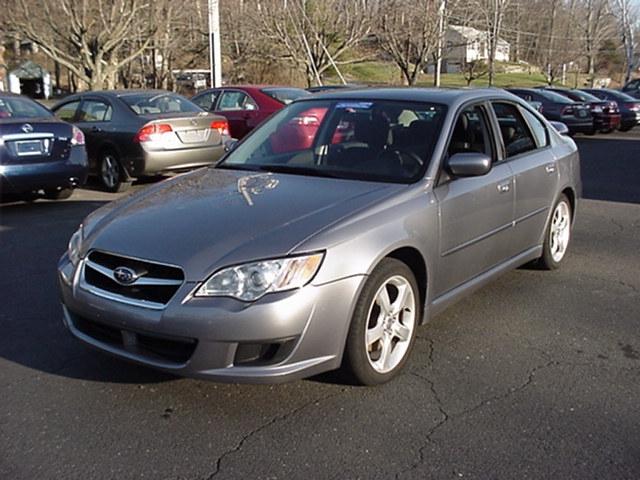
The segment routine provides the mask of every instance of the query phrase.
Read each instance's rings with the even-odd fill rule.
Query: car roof
[[[430,102],[450,105],[472,100],[481,100],[490,97],[499,97],[507,99],[514,99],[513,95],[501,89],[495,88],[476,88],[472,89],[456,88],[424,88],[408,87],[404,88],[390,87],[386,88],[342,89],[318,93],[309,97],[304,97],[295,101],[337,100],[346,99],[361,100],[365,99],[372,100],[403,101]]]

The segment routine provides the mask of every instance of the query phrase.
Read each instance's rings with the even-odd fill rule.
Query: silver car
[[[343,367],[361,384],[379,384],[399,373],[409,357],[417,327],[455,301],[504,272],[531,261],[549,270],[559,267],[565,258],[581,190],[578,153],[574,141],[561,135],[526,102],[499,90],[373,89],[341,91],[304,98],[286,107],[237,145],[216,165],[176,177],[100,208],[85,219],[58,265],[65,326],[81,341],[122,358],[181,375],[236,382],[282,382]]]

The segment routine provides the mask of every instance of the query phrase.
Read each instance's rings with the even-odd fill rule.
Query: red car
[[[205,110],[225,116],[228,120],[232,138],[241,139],[269,116],[301,96],[311,95],[310,93],[302,89],[290,87],[264,86],[230,86],[205,90],[195,95],[191,100]]]

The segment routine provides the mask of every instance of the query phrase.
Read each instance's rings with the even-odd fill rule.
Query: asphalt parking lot
[[[125,479],[296,478],[573,479],[640,479],[640,138],[639,133],[577,138],[583,158],[584,195],[565,267],[552,273],[523,268],[505,275],[422,327],[407,372],[391,383],[377,388],[352,387],[333,374],[278,386],[227,385],[172,377],[117,360],[82,346],[63,330],[56,286],[54,265],[83,216],[116,196],[89,189],[76,192],[69,201],[2,205],[0,216],[0,479]]]

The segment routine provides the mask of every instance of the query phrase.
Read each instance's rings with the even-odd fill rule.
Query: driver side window
[[[490,136],[485,114],[481,106],[476,105],[468,107],[461,112],[457,120],[452,134],[447,152],[448,156],[452,156],[458,153],[483,153],[493,158],[491,146]]]

